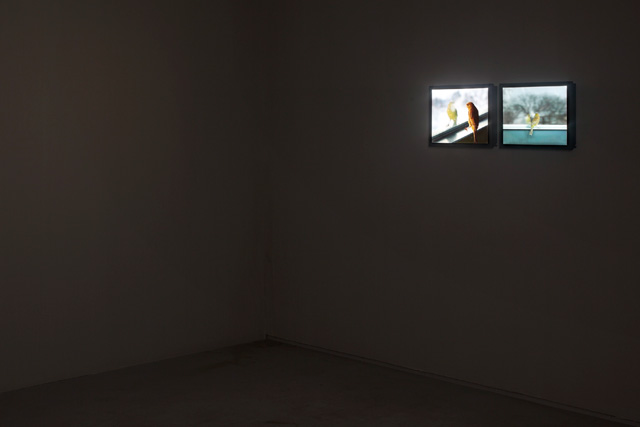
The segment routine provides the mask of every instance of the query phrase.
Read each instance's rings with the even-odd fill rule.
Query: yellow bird
[[[530,124],[531,128],[529,135],[533,135],[533,129],[538,125],[540,121],[540,117],[538,113],[535,113],[533,120],[531,118],[529,114],[527,114],[525,120],[527,124]]]
[[[478,110],[472,102],[468,102],[466,105],[468,109],[468,122],[473,132],[474,139],[474,143],[477,143],[477,131],[479,124],[479,117]]]
[[[453,125],[454,127],[457,123],[457,119],[458,115],[457,110],[453,105],[453,101],[448,103],[447,112],[449,119],[453,121]]]

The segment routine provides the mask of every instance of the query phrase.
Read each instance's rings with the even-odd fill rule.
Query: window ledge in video
[[[505,124],[503,127],[503,144],[508,145],[567,145],[567,125],[538,125],[534,127],[532,132],[530,125],[514,124]]]
[[[432,140],[433,143],[451,144],[456,143],[473,143],[473,136],[471,128],[464,130],[469,127],[467,120],[461,124],[455,126],[434,136]],[[488,128],[488,113],[485,113],[479,116],[480,122],[478,128],[478,133],[485,132]]]

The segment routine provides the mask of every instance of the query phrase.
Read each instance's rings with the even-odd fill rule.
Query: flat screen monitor
[[[500,142],[500,147],[538,147],[571,149],[575,147],[575,84],[571,82],[556,82],[549,83],[502,84],[499,91],[500,97],[499,108],[501,117]]]
[[[494,142],[493,124],[495,117],[492,106],[494,102],[495,86],[488,84],[482,85],[430,86],[429,141],[430,145],[450,146],[454,145],[461,146],[479,146],[490,147]]]

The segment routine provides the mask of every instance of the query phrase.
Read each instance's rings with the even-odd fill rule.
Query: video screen
[[[569,142],[568,130],[569,120],[569,85],[564,83],[559,85],[511,86],[502,86],[502,145],[557,146],[568,146]]]
[[[440,88],[434,87],[430,88],[431,96],[431,131],[430,144],[489,144],[489,87],[459,87],[452,88]]]

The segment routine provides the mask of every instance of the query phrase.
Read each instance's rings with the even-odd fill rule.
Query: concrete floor
[[[287,345],[272,343],[256,343],[188,356],[96,375],[82,377],[0,394],[0,427],[23,426],[84,426],[351,426],[481,426],[502,427],[553,426],[572,427],[621,426],[619,424],[387,368]]]

